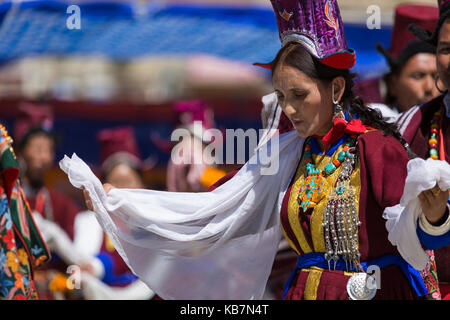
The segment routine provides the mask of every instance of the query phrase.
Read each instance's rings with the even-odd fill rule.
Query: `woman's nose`
[[[296,113],[296,109],[290,104],[286,104],[284,110],[287,116],[292,115]]]

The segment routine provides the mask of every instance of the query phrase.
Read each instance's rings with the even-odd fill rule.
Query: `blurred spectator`
[[[15,124],[15,139],[18,146],[18,158],[21,168],[23,189],[28,200],[33,214],[40,216],[44,219],[37,218],[38,225],[41,229],[40,221],[51,222],[60,228],[72,240],[74,235],[73,224],[76,215],[80,210],[71,199],[52,187],[45,185],[45,176],[52,168],[54,164],[56,140],[52,132],[53,116],[51,107],[47,105],[25,103],[19,106],[19,115]],[[52,232],[48,233],[43,232],[43,236],[52,252],[52,258],[42,271],[36,274],[36,280],[38,292],[42,299],[54,299],[56,294],[51,288],[52,279],[58,274],[66,274],[68,264],[63,260],[64,248],[59,248],[58,240],[53,238]],[[50,230],[42,226],[43,230]]]
[[[92,257],[90,261],[83,264],[81,269],[84,270],[82,291],[85,299],[100,299],[105,300],[116,299],[120,300],[125,299],[145,300],[153,297],[154,293],[141,281],[133,274],[115,249],[111,241],[101,228],[93,212],[87,211],[78,214],[75,223],[75,239],[74,244],[78,252],[82,252],[87,255]],[[111,184],[118,188],[139,189],[145,188],[142,178],[143,162],[140,155],[132,127],[122,127],[113,129],[106,129],[99,132],[98,139],[100,143],[101,164],[102,182]]]
[[[400,113],[404,112],[414,106],[425,102],[439,95],[439,92],[435,84],[437,71],[436,64],[435,48],[427,43],[416,39],[408,30],[408,25],[412,23],[431,30],[436,26],[438,15],[438,9],[432,6],[412,4],[403,4],[396,7],[394,24],[390,50],[385,49],[380,45],[376,46],[386,59],[389,67],[389,72],[380,79],[371,79],[363,81],[357,85],[357,91],[364,98],[366,103],[372,103],[371,107],[380,111],[390,122],[394,122]]]
[[[200,192],[205,191],[212,185],[226,174],[226,172],[215,167],[215,166],[206,164],[213,159],[205,158],[204,150],[207,144],[211,142],[201,134],[206,130],[214,128],[215,124],[212,110],[206,106],[205,102],[198,100],[193,100],[189,101],[180,101],[174,104],[174,110],[177,116],[177,120],[176,129],[181,128],[185,129],[191,134],[187,137],[183,137],[182,141],[176,145],[177,151],[173,150],[167,169],[167,190],[173,192]],[[201,128],[195,127],[201,124]],[[181,158],[175,159],[177,157]]]

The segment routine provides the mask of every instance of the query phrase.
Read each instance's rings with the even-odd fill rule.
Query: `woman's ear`
[[[333,79],[331,84],[334,89],[332,92],[333,92],[334,96],[332,97],[333,99],[333,101],[337,101],[340,102],[342,98],[345,91],[345,89],[346,83],[344,77],[340,76]]]

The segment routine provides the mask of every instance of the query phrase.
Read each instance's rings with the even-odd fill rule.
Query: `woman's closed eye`
[[[303,99],[307,96],[308,92],[307,90],[295,88],[293,89],[290,90],[290,91],[292,95],[295,99]]]
[[[308,93],[302,90],[291,90],[291,91],[289,94],[290,98],[293,99],[298,100],[302,100],[306,98],[307,94]],[[285,99],[285,95],[278,91],[276,91],[277,98],[279,103],[282,103]]]
[[[297,99],[304,99],[306,96],[306,94],[304,93],[294,93],[294,97]]]

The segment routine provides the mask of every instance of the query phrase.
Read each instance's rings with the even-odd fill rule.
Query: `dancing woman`
[[[101,185],[83,161],[74,155],[71,159],[66,157],[60,164],[74,186],[85,188],[87,203],[96,213],[99,221],[130,268],[164,299],[240,299],[261,298],[282,233],[298,255],[297,265],[286,287],[284,299],[416,299],[425,295],[427,291],[419,271],[423,249],[409,246],[401,239],[396,242],[392,240],[383,215],[385,209],[399,204],[404,193],[410,157],[405,144],[395,127],[384,122],[378,113],[367,108],[352,92],[352,75],[349,70],[355,64],[355,53],[347,47],[337,1],[329,0],[272,0],[283,46],[273,62],[264,66],[271,69],[274,87],[281,107],[295,129],[267,142],[236,175],[210,192],[192,194],[160,192],[147,190],[131,191],[105,186],[106,194]],[[423,203],[420,214],[431,223],[440,221],[446,211],[446,202],[439,203],[441,211]],[[412,235],[392,211],[389,229],[397,235]],[[367,274],[375,265],[380,271],[376,281],[369,281]],[[278,168],[277,172],[267,172],[267,163]],[[415,263],[415,270],[402,256]],[[436,240],[447,246],[446,240]]]

